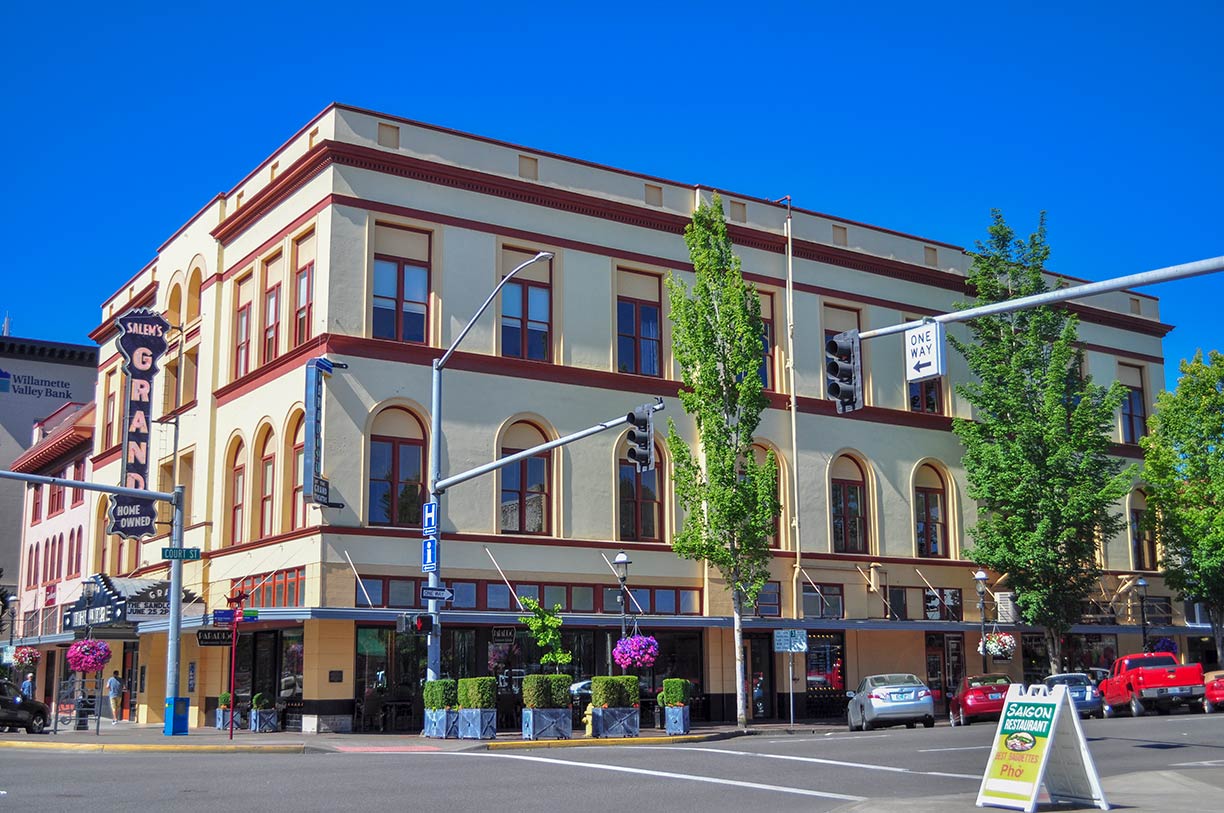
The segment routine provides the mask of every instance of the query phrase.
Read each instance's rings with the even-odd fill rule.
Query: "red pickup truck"
[[[1165,715],[1174,707],[1186,704],[1192,712],[1202,710],[1202,700],[1204,693],[1204,676],[1201,663],[1180,665],[1172,654],[1165,653],[1145,653],[1125,656],[1116,660],[1110,675],[1101,682],[1100,689],[1103,700],[1103,713],[1106,718],[1117,716],[1121,708],[1128,706],[1132,716],[1138,717],[1153,709]]]

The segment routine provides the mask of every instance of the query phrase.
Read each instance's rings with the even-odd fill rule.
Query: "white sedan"
[[[846,693],[850,700],[847,712],[849,731],[866,730],[888,725],[905,724],[907,728],[915,728],[920,721],[927,728],[934,727],[934,704],[931,690],[914,674],[894,673],[868,676],[863,679],[856,691]]]

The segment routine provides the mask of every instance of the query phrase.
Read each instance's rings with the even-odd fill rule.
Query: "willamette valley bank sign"
[[[119,337],[117,341],[119,350],[125,360],[124,370],[128,380],[124,419],[122,487],[148,490],[149,468],[149,450],[152,420],[151,413],[151,395],[158,362],[166,351],[169,325],[161,315],[148,309],[136,309],[118,318]],[[139,539],[156,534],[156,500],[115,495],[111,499],[107,533],[130,539]]]

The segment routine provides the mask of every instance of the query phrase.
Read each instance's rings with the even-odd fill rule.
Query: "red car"
[[[1203,703],[1203,708],[1206,713],[1211,713],[1224,710],[1224,671],[1215,671],[1205,674],[1205,693]]]
[[[1013,681],[1007,674],[985,674],[965,677],[949,699],[949,719],[952,726],[963,725],[968,726],[974,719],[998,718],[1002,710],[1008,688]]]

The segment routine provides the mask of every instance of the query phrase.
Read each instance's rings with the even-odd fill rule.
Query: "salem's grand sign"
[[[153,381],[158,370],[157,364],[166,351],[168,324],[160,314],[147,309],[136,309],[118,318],[119,337],[117,341],[119,351],[124,356],[128,385],[124,416],[124,440],[122,448],[122,486],[133,489],[148,490],[149,452],[152,420],[151,411]],[[156,500],[116,495],[111,498],[107,532],[131,539],[139,539],[156,534]]]

